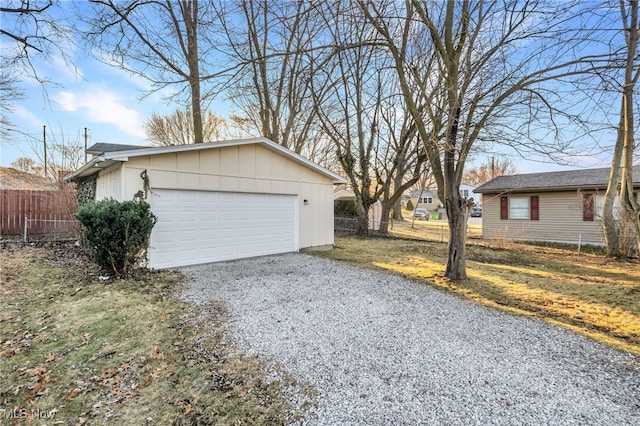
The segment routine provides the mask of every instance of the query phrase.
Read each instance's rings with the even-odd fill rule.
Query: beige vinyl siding
[[[123,192],[118,195],[117,199],[132,199],[134,194],[143,188],[143,182],[140,175],[146,169],[151,189],[172,189],[295,195],[298,197],[299,227],[299,242],[300,248],[333,244],[333,179],[306,166],[258,144],[251,144],[218,148],[134,157],[122,164]],[[99,185],[103,177],[98,178]]]
[[[483,237],[489,239],[499,239],[529,241],[544,241],[568,243],[576,243],[581,239],[583,243],[600,245],[604,243],[600,220],[583,221],[583,206],[582,193],[577,191],[567,191],[563,192],[535,193],[519,193],[511,195],[516,197],[538,195],[539,199],[539,220],[521,219],[500,220],[500,196],[512,196],[503,194],[483,194]]]

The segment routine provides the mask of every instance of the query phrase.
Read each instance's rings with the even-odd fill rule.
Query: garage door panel
[[[296,196],[287,195],[257,194],[170,190],[153,190],[151,200],[152,210],[159,219],[152,233],[149,253],[151,267],[161,268],[296,251],[297,245]]]

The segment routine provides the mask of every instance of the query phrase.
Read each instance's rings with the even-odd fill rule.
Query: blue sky
[[[88,144],[107,142],[146,145],[143,123],[153,113],[167,114],[183,106],[176,104],[167,104],[165,99],[171,89],[149,94],[151,83],[141,77],[132,75],[101,62],[86,53],[80,44],[68,47],[67,53],[74,64],[70,67],[59,57],[53,57],[51,61],[45,62],[36,57],[34,62],[39,74],[55,83],[43,86],[31,79],[24,79],[25,99],[14,102],[14,111],[9,117],[12,123],[9,139],[3,139],[0,144],[0,166],[8,166],[17,158],[22,156],[37,158],[32,149],[42,149],[42,128],[46,124],[49,141],[56,140],[61,141],[63,133],[65,143],[74,142],[83,144],[84,127],[88,129]],[[606,152],[595,155],[585,151],[583,155],[565,158],[564,164],[557,164],[542,158],[535,159],[531,157],[524,159],[514,156],[512,160],[520,173],[527,173],[587,167],[609,167],[609,156]],[[228,105],[222,102],[213,102],[210,107],[212,111],[223,117],[227,115]],[[615,131],[602,135],[602,143],[607,145],[615,141]],[[487,161],[491,156],[500,157],[500,153],[488,153],[477,157],[477,162]],[[65,14],[73,3],[61,2],[62,9],[53,13]]]
[[[177,107],[164,104],[160,93],[150,95],[142,100],[150,86],[147,81],[102,63],[78,51],[73,57],[75,68],[71,68],[61,60],[53,64],[49,64],[37,61],[39,72],[56,83],[44,86],[32,80],[26,80],[24,85],[26,93],[25,99],[15,102],[13,112],[10,116],[14,129],[20,132],[11,132],[12,139],[2,141],[1,166],[7,166],[19,156],[33,156],[31,149],[33,139],[42,140],[43,125],[46,125],[51,137],[60,137],[64,132],[65,138],[75,140],[76,134],[82,134],[88,127],[89,143],[104,142],[146,144],[143,123],[152,112],[168,112]]]

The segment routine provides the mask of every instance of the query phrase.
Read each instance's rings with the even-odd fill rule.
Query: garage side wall
[[[298,239],[300,248],[328,245],[333,244],[333,181],[328,177],[306,166],[275,152],[256,144],[231,147],[205,149],[201,150],[130,158],[122,167],[123,179],[123,194],[118,198],[131,199],[136,192],[143,189],[143,182],[140,176],[141,172],[147,170],[150,188],[252,193],[296,195],[298,200],[299,226]]]
[[[123,199],[122,189],[123,184],[122,177],[123,179],[121,164],[117,164],[99,172],[98,178],[96,182],[96,190],[95,199],[98,201],[110,198],[121,201],[124,199],[132,199],[133,195],[127,198],[126,195]]]

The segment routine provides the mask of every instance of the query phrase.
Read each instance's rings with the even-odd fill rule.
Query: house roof
[[[101,155],[108,152],[113,152],[118,151],[138,149],[149,148],[148,146],[133,145],[127,144],[103,143],[95,143],[85,151],[89,154],[96,155]]]
[[[30,190],[53,190],[58,189],[58,184],[53,180],[34,174],[15,169],[14,168],[0,167],[0,188],[3,189]]]
[[[603,189],[607,187],[609,179],[610,168],[599,168],[597,169],[585,169],[565,171],[510,175],[497,177],[475,189],[475,193],[525,192],[540,191],[557,191],[579,189]],[[640,183],[640,166],[633,166],[633,184]]]
[[[64,179],[69,180],[74,180],[80,177],[88,176],[94,174],[119,162],[126,162],[129,158],[136,157],[210,149],[216,149],[228,147],[259,144],[268,149],[277,152],[294,161],[318,172],[330,178],[336,183],[347,183],[345,178],[313,162],[290,150],[266,138],[253,138],[183,145],[156,147],[142,147],[129,145],[125,147],[135,147],[131,149],[106,151],[95,157],[75,172]],[[103,144],[111,147],[116,144]]]
[[[344,189],[336,189],[338,190],[334,190],[334,200],[337,201],[348,200],[348,201],[356,199],[355,198],[355,194],[351,191]]]
[[[413,190],[409,192],[409,196],[412,197],[416,197],[423,196],[421,197],[433,196],[437,196],[437,190],[435,189],[426,189],[422,191],[420,190]]]

